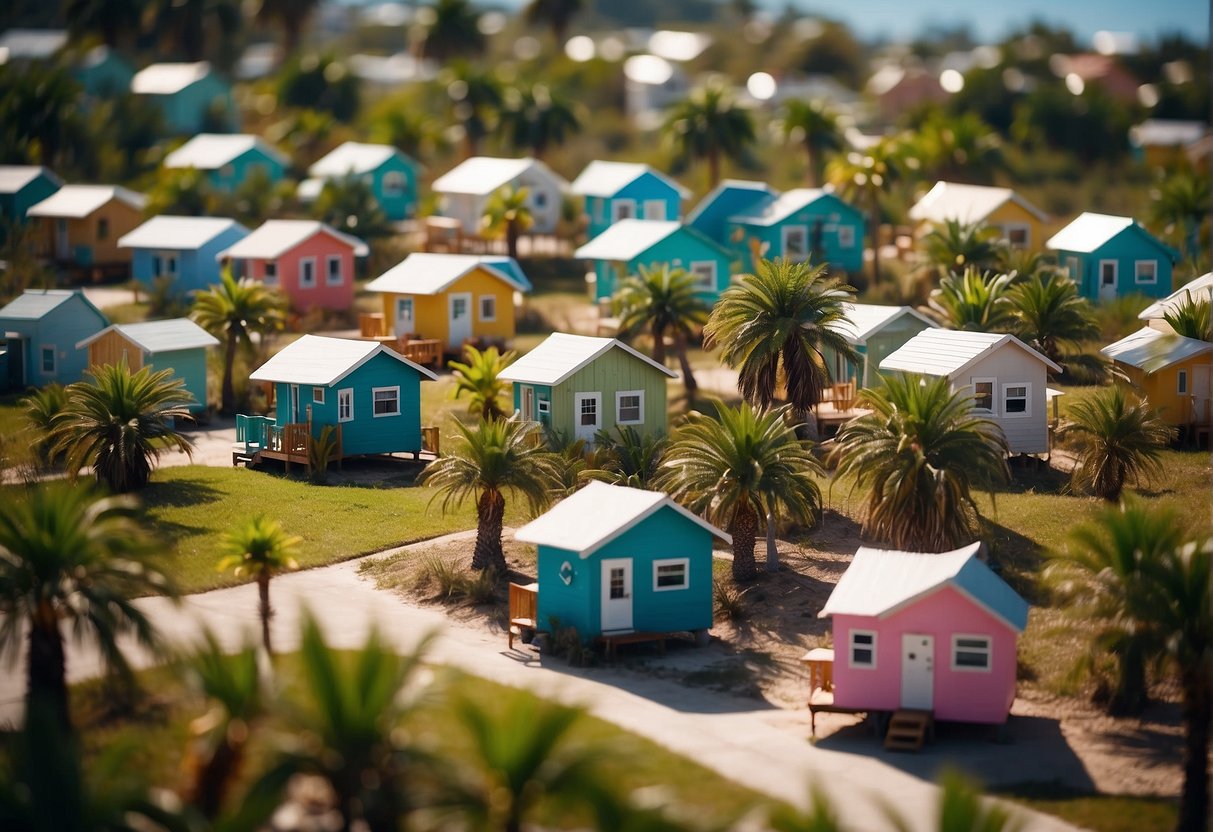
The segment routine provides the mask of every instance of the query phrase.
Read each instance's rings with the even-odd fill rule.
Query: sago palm
[[[1004,249],[995,238],[993,229],[979,224],[964,224],[955,220],[949,220],[941,227],[936,227],[923,237],[922,244],[927,261],[935,267],[941,275],[964,271],[971,267],[983,272],[994,268],[1000,260],[1001,253]]]
[[[259,607],[263,645],[267,654],[272,654],[270,622],[273,616],[269,593],[271,578],[277,574],[299,568],[296,557],[302,538],[288,535],[278,520],[271,519],[262,513],[231,527],[225,536],[220,549],[222,556],[216,568],[221,572],[232,571],[236,577],[251,577],[258,585]]]
[[[978,508],[971,493],[975,487],[987,486],[1008,477],[1006,440],[997,424],[975,413],[971,397],[951,390],[947,378],[926,378],[902,374],[888,378],[884,388],[865,390],[860,403],[873,411],[842,426],[837,436],[834,458],[838,463],[837,477],[854,477],[854,487],[867,490],[863,513],[863,532],[895,548],[923,552],[948,551],[973,540],[977,535]]]
[[[19,401],[20,406],[31,434],[31,447],[39,464],[50,467],[54,466],[62,461],[61,455],[55,451],[55,440],[53,435],[55,420],[67,405],[67,397],[66,388],[56,382],[34,391]]]
[[[669,444],[667,437],[646,433],[641,433],[631,426],[616,426],[613,432],[600,431],[596,434],[592,459],[587,459],[586,468],[578,472],[580,480],[598,480],[634,488],[649,489],[659,472],[661,460]]]
[[[1189,172],[1180,172],[1171,175],[1150,192],[1151,200],[1150,215],[1154,222],[1163,226],[1168,234],[1176,233],[1182,241],[1185,258],[1199,257],[1201,229],[1208,216],[1210,201],[1210,178],[1208,174]]]
[[[152,548],[148,535],[133,516],[134,503],[126,497],[102,497],[85,487],[71,487],[61,482],[36,487],[26,492],[9,492],[0,503],[0,654],[15,660],[23,644],[27,645],[27,701],[44,703],[64,727],[69,725],[65,642],[69,638],[94,642],[113,671],[130,673],[118,640],[128,635],[147,648],[158,644],[154,626],[133,600],[147,594],[172,594],[172,584],[149,560]]]
[[[738,371],[738,389],[745,401],[768,408],[774,401],[780,382],[786,386],[787,400],[800,413],[805,413],[818,403],[832,378],[825,358],[826,349],[857,363],[859,355],[838,328],[846,319],[845,304],[853,298],[853,289],[826,275],[824,267],[782,260],[760,261],[754,275],[743,275],[721,295],[704,329],[705,347],[720,346],[722,362]]]
[[[1059,437],[1075,442],[1077,459],[1072,474],[1072,484],[1111,502],[1118,501],[1125,484],[1138,484],[1162,474],[1161,452],[1175,436],[1175,430],[1160,419],[1157,411],[1144,400],[1119,385],[1100,389],[1071,405],[1068,415],[1059,432]]]
[[[1077,287],[1071,279],[1058,273],[1035,276],[1013,285],[1006,295],[1013,323],[1011,328],[1019,338],[1055,362],[1061,364],[1067,354],[1077,351],[1084,342],[1099,337],[1099,328],[1090,302],[1078,294]]]
[[[823,182],[825,154],[841,150],[845,145],[845,139],[837,115],[826,101],[791,99],[785,103],[778,127],[787,142],[799,142],[805,149],[810,186],[819,186]]]
[[[468,414],[485,421],[505,418],[510,413],[503,403],[512,389],[512,385],[499,377],[501,373],[517,356],[512,349],[502,353],[495,346],[482,351],[468,344],[464,350],[467,363],[452,361],[448,363],[455,380],[454,399],[460,399],[466,394],[468,398]]]
[[[434,487],[442,498],[442,508],[444,512],[471,499],[475,501],[477,513],[477,534],[472,563],[474,569],[492,568],[504,573],[506,566],[501,539],[507,495],[524,501],[533,514],[545,508],[562,480],[561,465],[556,455],[549,451],[537,426],[519,421],[498,420],[468,427],[456,421],[456,446],[426,467],[418,480],[422,484]]]
[[[696,327],[702,326],[708,320],[709,306],[700,295],[695,277],[682,269],[661,265],[651,269],[641,264],[637,275],[630,276],[622,282],[613,299],[614,306],[620,319],[620,336],[628,339],[646,330],[652,336],[654,361],[665,364],[665,336],[672,335],[687,393],[693,396],[697,388],[687,352]]]
[[[164,452],[174,450],[192,454],[193,442],[174,427],[174,419],[192,419],[188,406],[194,400],[181,379],[173,379],[173,369],[154,371],[148,366],[132,373],[123,358],[117,365],[105,365],[91,370],[93,381],[75,382],[67,388],[67,403],[54,422],[55,449],[62,454],[69,472],[74,473],[86,466],[91,468],[97,480],[116,492],[128,492],[143,488],[149,480],[153,464]]]
[[[754,551],[759,518],[779,514],[799,522],[811,522],[820,510],[821,494],[815,478],[825,473],[811,452],[811,444],[798,439],[793,425],[789,424],[787,408],[759,412],[744,402],[738,408],[720,408],[717,419],[694,411],[673,435],[655,484],[682,504],[728,530],[732,537],[734,580],[751,580],[757,573]]]
[[[518,238],[533,226],[534,220],[528,204],[529,188],[506,185],[496,191],[486,200],[480,226],[483,235],[490,239],[505,238],[510,258],[518,258]]]
[[[684,163],[701,160],[707,161],[709,187],[715,187],[721,181],[721,167],[724,160],[742,161],[756,140],[754,121],[749,111],[739,106],[723,83],[713,83],[692,91],[688,98],[673,107],[663,126],[663,131],[677,158]]]
[[[1006,332],[1013,325],[1012,310],[1006,294],[1012,281],[1012,275],[987,273],[969,266],[961,273],[952,273],[941,278],[939,287],[932,291],[928,301],[928,313],[948,329],[984,332]]]
[[[1164,319],[1177,335],[1213,343],[1213,296],[1206,293],[1205,297],[1194,298],[1188,290],[1179,302],[1169,307],[1164,314]]]

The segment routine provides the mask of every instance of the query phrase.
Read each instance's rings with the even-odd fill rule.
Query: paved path
[[[804,715],[623,670],[567,668],[560,660],[541,659],[528,649],[506,651],[504,636],[450,622],[439,608],[418,607],[360,577],[357,560],[275,578],[272,587],[275,643],[285,652],[297,647],[301,610],[310,609],[320,617],[330,643],[347,649],[360,645],[373,622],[397,648],[408,648],[430,631],[439,634],[430,651],[430,659],[504,684],[528,688],[545,697],[584,706],[599,717],[651,739],[761,793],[796,804],[805,805],[810,781],[824,787],[848,828],[887,829],[880,802],[897,807],[919,829],[931,828],[938,791],[925,777],[941,760],[891,758],[870,741],[863,743],[864,754],[830,750],[809,743]],[[177,607],[161,597],[138,602],[170,642],[188,643],[197,637],[203,621],[231,648],[256,632],[256,591],[253,584],[189,596]],[[19,720],[23,678],[20,672],[0,674],[0,720]],[[102,667],[95,650],[73,644],[67,659],[72,682],[97,675]],[[1063,830],[1072,828],[1046,815],[1028,815],[1030,830]],[[150,658],[133,648],[129,652],[136,664],[150,664]],[[473,532],[462,532],[444,540],[471,539]],[[922,777],[896,766],[922,767]]]

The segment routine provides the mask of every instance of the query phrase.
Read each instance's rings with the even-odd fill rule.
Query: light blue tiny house
[[[209,61],[192,63],[162,63],[149,65],[135,74],[131,82],[130,91],[136,95],[143,96],[161,111],[166,129],[173,134],[190,135],[209,130],[236,130],[239,116],[233,98],[230,84],[215,73]]]
[[[210,186],[218,191],[231,192],[251,177],[262,175],[266,184],[273,185],[283,179],[290,160],[282,153],[257,136],[249,134],[223,134],[204,133],[195,136],[164,158],[165,169],[195,169],[205,173]]]
[[[419,454],[422,449],[420,382],[437,380],[435,375],[378,342],[306,335],[284,348],[249,376],[250,380],[272,384],[274,403],[273,417],[238,416],[234,460],[243,459],[253,465],[263,457],[307,464],[309,443],[328,425],[339,429],[336,458],[397,453]]]
[[[538,546],[536,625],[543,631],[572,626],[585,642],[604,635],[634,632],[657,634],[688,632],[704,636],[713,623],[713,538],[730,542],[729,536],[682,507],[663,493],[592,482],[516,532],[515,539]]]
[[[132,277],[150,289],[158,279],[169,279],[173,295],[181,298],[219,283],[221,267],[218,254],[248,235],[249,230],[234,220],[225,218],[174,216],[162,215],[150,219],[120,239],[118,245],[132,249]]]
[[[686,224],[720,244],[728,246],[727,225],[730,217],[749,213],[759,205],[778,196],[778,192],[767,184],[762,182],[742,180],[725,180],[706,195],[686,217]]]
[[[171,379],[183,382],[184,388],[195,400],[187,406],[195,416],[208,410],[207,350],[220,345],[217,339],[186,317],[111,326],[77,344],[76,348],[87,352],[89,368],[125,362],[133,372],[146,367],[153,372],[172,370]]]
[[[25,223],[29,209],[58,191],[62,184],[61,180],[47,168],[38,166],[0,166],[0,239],[3,239],[3,226],[9,223]]]
[[[135,73],[131,65],[114,50],[102,44],[89,50],[73,65],[72,73],[87,95],[97,98],[115,97],[129,92]]]
[[[1050,239],[1045,245],[1056,252],[1059,264],[1075,282],[1081,295],[1094,302],[1103,302],[1129,295],[1138,294],[1157,299],[1171,294],[1173,266],[1180,255],[1148,232],[1132,218],[1098,214],[1088,212],[1082,214]]]
[[[777,196],[769,194],[742,212],[729,217],[725,223],[724,244],[742,256],[746,270],[753,271],[758,258],[774,259],[780,258],[796,262],[811,260],[814,264],[827,263],[833,269],[851,272],[861,271],[863,264],[864,217],[861,212],[832,193],[819,189],[795,189]]]
[[[108,327],[110,321],[78,290],[27,290],[0,310],[0,335],[5,343],[0,356],[0,390],[15,390],[54,383],[67,384],[81,380],[87,365],[87,355],[76,348],[76,344]]]
[[[400,221],[415,216],[418,203],[418,187],[417,182],[420,166],[416,161],[391,145],[345,142],[313,164],[308,171],[309,179],[301,183],[299,189],[300,198],[308,201],[315,200],[327,182],[356,176],[369,184],[376,200],[389,220]]]
[[[632,218],[659,221],[680,219],[682,201],[690,197],[690,192],[678,183],[644,164],[600,161],[592,161],[570,186],[570,193],[583,197],[588,239],[592,239],[618,221]]]
[[[714,302],[731,281],[735,255],[703,234],[679,222],[626,219],[617,222],[574,252],[575,257],[593,261],[592,296],[597,302],[611,299],[625,277],[639,273],[639,266],[680,268],[697,277],[700,293],[707,302]]]

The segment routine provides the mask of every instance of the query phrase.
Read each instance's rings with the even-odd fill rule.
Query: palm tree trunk
[[[270,623],[274,613],[271,607],[269,595],[270,574],[262,569],[258,574],[257,579],[259,598],[259,612],[261,620],[263,645],[268,655],[272,656],[271,634]]]
[[[517,259],[518,253],[518,242],[519,234],[517,224],[515,220],[508,220],[506,226],[507,253],[513,259]]]
[[[664,327],[655,318],[652,324],[653,356],[653,361],[664,366],[666,359],[666,354],[664,338]]]
[[[758,572],[754,555],[758,513],[749,503],[742,503],[736,508],[729,532],[732,536],[733,558],[733,576],[735,583],[756,579]]]
[[[506,564],[502,547],[502,534],[505,503],[504,496],[494,489],[486,489],[478,502],[478,527],[472,562],[472,569],[495,569],[502,573],[506,572]]]
[[[709,188],[713,189],[720,183],[721,175],[721,165],[720,152],[718,148],[712,147],[707,154],[707,158],[709,169]]]
[[[679,332],[676,336],[676,346],[680,368],[688,396],[693,399],[698,389],[698,384],[695,378],[689,361],[688,348],[685,334]]]
[[[777,572],[779,569],[779,559],[776,540],[776,527],[775,518],[773,512],[768,512],[766,516],[766,570],[769,572]]]
[[[806,140],[805,145],[808,173],[808,185],[815,188],[820,180],[820,174],[818,168],[817,155],[811,143]]]
[[[221,388],[221,413],[231,416],[234,411],[234,386],[233,379],[235,358],[237,347],[237,338],[235,332],[228,332],[224,355],[224,367]]]
[[[62,636],[57,615],[53,605],[48,602],[42,602],[31,616],[28,644],[29,648],[26,709],[36,704],[57,720],[63,729],[70,732],[71,726],[65,672],[66,663]]]
[[[1205,830],[1210,808],[1208,758],[1210,741],[1211,715],[1213,711],[1213,685],[1199,662],[1195,668],[1185,668],[1183,675],[1184,679],[1183,711],[1185,724],[1185,742],[1183,763],[1184,779],[1176,828],[1177,832],[1201,832]]]
[[[245,741],[233,738],[235,732],[229,730],[224,733],[210,758],[203,763],[194,781],[191,800],[208,820],[218,816],[232,782],[239,776],[244,756]]]

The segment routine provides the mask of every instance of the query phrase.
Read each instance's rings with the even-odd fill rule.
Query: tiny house
[[[980,542],[951,552],[932,554],[860,548],[818,615],[832,618],[833,647],[833,709],[886,714],[902,710],[930,712],[937,720],[985,724],[1004,724],[1016,695],[1017,639],[1027,625],[1028,604],[979,558]]]
[[[696,277],[698,291],[707,301],[714,301],[730,283],[733,263],[732,253],[697,231],[676,221],[625,219],[617,222],[574,252],[575,257],[592,261],[594,269],[586,275],[592,286],[592,297],[597,301],[608,301],[626,277],[638,274],[641,265],[650,269],[664,266],[673,269],[679,268]]]
[[[315,200],[327,182],[352,177],[366,182],[387,219],[394,221],[408,219],[416,214],[418,199],[417,179],[420,166],[416,161],[392,145],[368,144],[350,141],[342,144],[321,158],[308,169],[309,179],[300,183],[299,196],[308,201]]]
[[[1187,302],[1196,303],[1203,302],[1213,304],[1213,273],[1207,273],[1188,282],[1169,295],[1151,304],[1138,315],[1139,319],[1144,321],[1151,327],[1167,333],[1174,331],[1165,320],[1166,315],[1173,312]]]
[[[194,169],[204,173],[210,186],[218,191],[231,192],[251,178],[258,177],[267,185],[272,185],[282,180],[289,165],[289,158],[257,136],[248,134],[224,134],[204,133],[192,137],[164,158],[164,167],[171,170]]]
[[[161,111],[165,125],[171,133],[179,135],[193,135],[209,129],[235,129],[238,121],[238,112],[233,99],[230,85],[215,72],[208,61],[189,63],[161,63],[149,65],[135,74],[130,83],[130,93],[142,97]]]
[[[541,629],[572,626],[585,642],[604,635],[630,632],[656,634],[690,632],[705,637],[713,622],[713,540],[731,542],[729,536],[679,505],[663,493],[592,482],[515,532],[515,539],[538,546],[538,588],[536,625]]]
[[[1167,423],[1191,433],[1202,428],[1206,430],[1213,424],[1213,343],[1178,335],[1171,331],[1165,332],[1146,326],[1101,350],[1143,395],[1152,407],[1158,409],[1160,418]]]
[[[587,227],[587,236],[591,239],[619,220],[633,218],[662,221],[681,218],[681,202],[690,197],[690,192],[678,183],[644,164],[602,161],[592,161],[570,185],[570,193],[584,198],[584,215]]]
[[[0,228],[7,223],[24,223],[29,209],[54,194],[62,185],[61,180],[51,171],[45,167],[20,165],[22,166],[0,166]]]
[[[705,196],[687,216],[684,223],[722,245],[728,245],[728,221],[730,217],[744,215],[778,196],[778,192],[765,182],[729,179],[724,181]]]
[[[523,420],[534,422],[570,440],[593,441],[596,433],[630,426],[640,434],[663,435],[668,431],[667,380],[678,375],[616,339],[554,333],[532,350],[504,369],[499,377],[514,384],[514,409]]]
[[[563,196],[569,184],[539,160],[532,158],[511,159],[488,157],[471,157],[432,182],[432,191],[440,197],[440,214],[458,221],[464,234],[480,235],[482,217],[490,197],[505,186],[528,189],[527,206],[533,219],[532,232],[538,234],[554,234],[561,217]]]
[[[172,380],[182,380],[185,389],[195,400],[188,407],[193,414],[205,413],[209,406],[207,376],[207,350],[220,344],[217,339],[188,318],[181,318],[111,326],[77,343],[76,348],[87,352],[89,368],[125,361],[132,373],[146,367],[155,372],[167,369],[172,370]]]
[[[1137,293],[1152,298],[1162,298],[1172,293],[1172,270],[1179,254],[1147,231],[1132,218],[1089,213],[1081,215],[1047,241],[1047,247],[1056,252],[1059,263],[1079,288],[1079,293],[1093,302],[1104,302]]]
[[[90,49],[75,62],[72,68],[72,74],[81,85],[86,94],[98,98],[111,98],[126,94],[129,90],[135,73],[133,67],[115,50],[103,44]]]
[[[938,325],[910,306],[891,306],[868,304],[844,303],[845,319],[834,328],[843,335],[859,354],[860,362],[856,365],[827,347],[824,356],[833,382],[855,381],[857,388],[867,388],[879,383],[878,367],[885,358],[906,343],[910,338],[926,329],[934,328]]]
[[[217,255],[248,235],[248,229],[234,220],[223,218],[160,215],[152,218],[118,240],[118,246],[132,250],[132,277],[149,289],[159,281],[169,281],[169,289],[175,296],[184,297],[198,291],[202,291],[219,282],[221,269]]]
[[[67,185],[29,209],[26,216],[39,218],[41,223],[41,253],[59,263],[82,270],[107,270],[130,267],[131,253],[119,245],[120,238],[141,224],[147,200],[145,196],[118,186],[86,185]]]
[[[1005,436],[1010,452],[1016,454],[1048,453],[1049,449],[1047,398],[1048,373],[1062,371],[1058,365],[1011,334],[973,332],[928,328],[915,335],[881,361],[879,367],[882,372],[899,372],[948,378],[953,390],[963,390],[973,398],[974,410],[998,424]]]
[[[105,329],[110,321],[78,290],[27,290],[0,310],[0,335],[3,339],[3,350],[0,354],[0,390],[15,390],[54,383],[67,384],[81,380],[87,366],[86,355],[74,347],[78,342]]]
[[[743,212],[728,217],[725,224],[725,245],[741,254],[748,270],[756,268],[758,258],[781,259],[797,262],[827,263],[834,269],[856,272],[863,268],[864,214],[831,192],[821,189],[800,188],[777,195],[769,194],[758,200]]]
[[[994,229],[1000,238],[1013,248],[1041,251],[1044,241],[1044,229],[1049,217],[1010,189],[939,181],[910,209],[909,217],[919,224],[919,235],[945,227],[948,222],[956,222],[963,226],[978,226]]]

